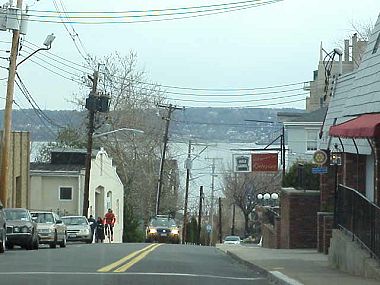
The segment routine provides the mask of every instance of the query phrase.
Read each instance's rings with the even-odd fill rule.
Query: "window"
[[[380,33],[379,33],[373,49],[372,54],[375,54],[377,52],[380,42]]]
[[[60,187],[59,194],[59,199],[62,200],[72,200],[72,187]]]
[[[107,194],[106,202],[107,206],[106,205],[107,209],[112,209],[112,192],[110,191],[108,191]]]
[[[318,131],[316,130],[307,130],[306,150],[309,151],[313,151],[317,150],[317,145]]]

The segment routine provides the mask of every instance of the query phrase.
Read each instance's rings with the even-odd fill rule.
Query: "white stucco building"
[[[85,171],[84,166],[86,151],[73,149],[62,149],[51,151],[51,163],[31,163],[30,172],[30,203],[29,208],[35,210],[52,210],[61,215],[82,215]],[[114,230],[114,242],[122,242],[123,222],[123,185],[112,162],[112,157],[111,159],[103,148],[99,151],[93,152],[90,180],[89,203],[89,207],[88,216],[92,214],[95,218],[104,216],[108,208],[112,208],[116,218],[116,222]]]

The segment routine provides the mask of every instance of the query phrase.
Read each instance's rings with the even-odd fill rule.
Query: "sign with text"
[[[251,172],[251,155],[249,154],[234,154],[233,157],[234,172]]]
[[[252,171],[255,172],[274,172],[278,171],[278,154],[276,153],[255,153],[257,154],[252,154]]]

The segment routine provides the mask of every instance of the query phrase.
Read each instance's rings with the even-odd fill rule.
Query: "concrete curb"
[[[284,274],[278,271],[269,271],[268,274],[268,279],[272,284],[285,285],[302,285],[304,284],[296,280],[291,278]]]
[[[270,282],[270,283],[278,285],[305,285],[296,280],[291,278],[284,274],[278,271],[269,271],[264,268],[257,265],[241,258],[237,255],[228,250],[223,250],[219,248],[216,248],[219,250],[223,252],[234,259],[240,263],[241,263],[254,270],[258,271],[267,277]]]

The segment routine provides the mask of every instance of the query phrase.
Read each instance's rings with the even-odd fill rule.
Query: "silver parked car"
[[[62,221],[66,224],[67,228],[67,240],[70,241],[82,241],[88,243],[92,243],[93,238],[89,222],[85,216],[63,216],[65,217],[61,217]]]
[[[50,248],[55,248],[58,244],[62,247],[66,247],[67,233],[67,228],[58,215],[52,212],[48,211],[31,211],[32,218],[37,224],[37,230],[39,238],[39,244],[49,244]]]

